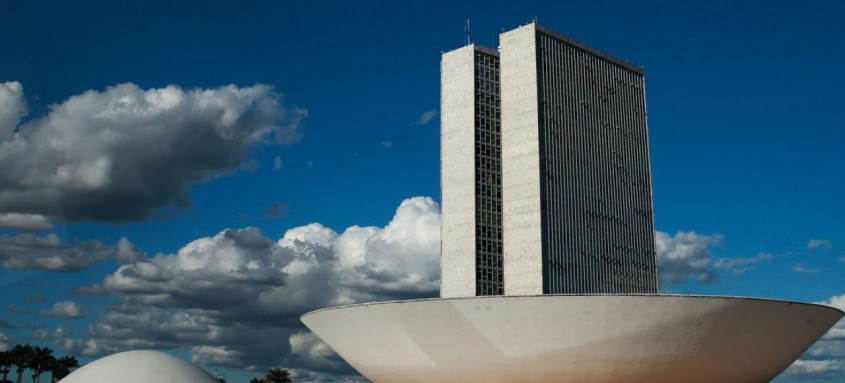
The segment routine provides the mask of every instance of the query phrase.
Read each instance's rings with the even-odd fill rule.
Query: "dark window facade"
[[[497,55],[476,49],[475,54],[475,157],[476,251],[476,295],[502,295],[504,291],[503,266],[501,156],[501,126],[499,72],[499,59]]]
[[[657,292],[650,168],[643,75],[596,53],[583,49],[542,31],[537,31],[538,84],[543,262],[543,294],[638,293],[648,294]]]

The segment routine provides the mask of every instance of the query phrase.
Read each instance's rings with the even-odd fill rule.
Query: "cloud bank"
[[[91,290],[118,296],[120,302],[94,321],[84,336],[78,337],[67,331],[54,332],[49,336],[71,352],[94,357],[130,348],[189,349],[194,363],[259,371],[271,366],[295,367],[301,376],[333,376],[355,373],[322,342],[302,326],[298,318],[305,312],[323,307],[361,302],[437,296],[439,285],[440,208],[430,197],[417,197],[404,200],[386,226],[351,226],[339,233],[319,223],[291,228],[279,239],[268,238],[257,228],[230,229],[187,243],[174,254],[160,254],[121,266]],[[718,270],[736,270],[771,258],[765,253],[751,258],[715,259],[711,249],[722,241],[722,236],[682,232],[672,235],[657,231],[657,253],[662,283],[709,282],[715,281]]]
[[[160,254],[144,261],[123,265],[93,290],[118,295],[122,301],[94,323],[85,338],[66,337],[55,341],[85,355],[101,355],[129,348],[171,348],[190,347],[194,361],[220,366],[263,369],[274,364],[334,373],[354,373],[329,348],[302,327],[298,317],[308,311],[328,306],[360,302],[437,296],[439,281],[440,214],[438,205],[429,197],[414,197],[402,202],[391,221],[384,227],[352,226],[340,233],[317,223],[290,229],[278,240],[267,238],[257,228],[231,229],[188,243],[174,254]]]
[[[33,214],[7,213],[0,213],[0,229],[6,229],[20,231],[43,231],[50,230],[54,227],[47,217],[41,215]]]
[[[284,106],[280,95],[266,85],[239,87],[232,85],[211,89],[182,89],[175,85],[146,90],[130,83],[117,85],[102,91],[88,91],[51,106],[47,115],[19,124],[26,110],[22,85],[17,82],[0,83],[0,178],[0,212],[44,215],[69,220],[121,221],[143,219],[154,209],[169,205],[184,206],[190,202],[186,192],[189,186],[214,176],[233,172],[242,165],[251,149],[261,143],[291,143],[300,136],[299,122],[307,114],[306,110]]]
[[[137,262],[147,258],[146,254],[125,238],[121,238],[116,245],[109,246],[97,241],[78,242],[71,245],[65,243],[55,234],[40,236],[30,233],[23,233],[12,236],[6,235],[0,235],[0,265],[7,269],[30,269],[63,272],[71,272],[80,270],[98,261],[111,260],[123,263]]]

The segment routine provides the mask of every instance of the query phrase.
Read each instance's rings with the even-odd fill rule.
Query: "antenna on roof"
[[[470,20],[471,19],[467,18],[465,28],[466,45],[468,45],[472,44],[470,32]]]
[[[532,18],[532,23],[537,24],[538,22],[538,16],[535,15],[533,19]]]

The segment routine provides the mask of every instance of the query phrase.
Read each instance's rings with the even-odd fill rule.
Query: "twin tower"
[[[501,34],[499,52],[473,44],[443,54],[441,65],[441,182],[442,212],[441,297],[458,297],[489,295],[586,294],[651,294],[657,292],[653,213],[644,78],[642,69],[533,23]]]

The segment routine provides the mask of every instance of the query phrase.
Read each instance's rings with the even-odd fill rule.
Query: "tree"
[[[284,369],[278,368],[271,368],[266,375],[265,380],[268,383],[291,383],[290,375],[289,371]]]
[[[33,379],[33,383],[40,383],[40,375],[47,371],[51,371],[56,361],[55,357],[53,355],[53,350],[48,347],[40,347],[36,346],[33,350],[32,356],[27,366],[33,371],[32,377]]]
[[[248,382],[251,383],[266,383],[264,379],[257,378],[253,378]]]
[[[24,369],[28,367],[32,358],[34,350],[33,346],[27,345],[22,345],[18,344],[11,350],[12,358],[12,363],[16,368],[17,375],[16,383],[21,383]]]
[[[75,357],[71,356],[65,356],[56,360],[52,368],[52,381],[55,382],[64,378],[70,374],[70,369],[79,367],[79,363]]]
[[[0,380],[0,383],[4,383],[8,382],[7,377],[11,367],[13,363],[12,361],[11,352],[7,351],[0,351],[0,373],[2,373],[2,380]]]

